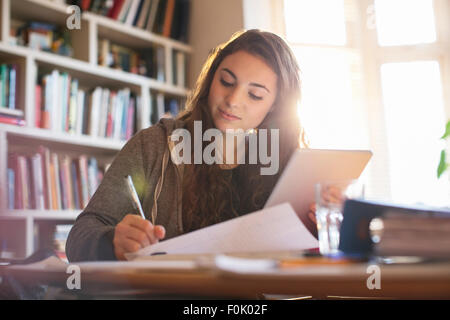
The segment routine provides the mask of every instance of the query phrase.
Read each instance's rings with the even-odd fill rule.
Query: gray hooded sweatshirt
[[[113,244],[115,226],[128,214],[135,212],[124,177],[131,174],[135,184],[146,218],[158,225],[163,225],[166,230],[166,239],[174,237],[183,233],[181,192],[182,188],[181,178],[183,173],[183,165],[175,165],[170,159],[170,151],[173,146],[170,136],[172,131],[183,126],[183,122],[170,119],[162,119],[158,124],[140,131],[126,143],[122,150],[118,153],[104,176],[100,185],[86,207],[76,220],[67,240],[66,251],[69,261],[115,260]]]

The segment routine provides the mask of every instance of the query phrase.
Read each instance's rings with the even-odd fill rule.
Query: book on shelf
[[[171,30],[173,17],[175,6],[175,0],[167,0],[164,16],[162,31],[162,35],[166,37],[170,37],[171,35]]]
[[[167,0],[160,0],[158,5],[155,19],[153,27],[152,32],[159,34],[162,34],[163,30],[164,21],[166,10],[167,4]]]
[[[83,155],[74,158],[62,153],[57,153],[44,146],[39,146],[36,152],[26,154],[12,153],[8,154],[8,166],[7,170],[8,180],[8,209],[65,210],[79,210],[85,207],[100,183],[104,173],[109,164],[100,167],[96,158]]]
[[[154,28],[156,17],[160,0],[152,0],[152,2],[149,9],[148,18],[145,26],[145,30],[152,32]]]
[[[18,81],[18,75],[19,75],[18,71],[19,65],[17,64],[8,64],[2,63],[4,64],[0,64],[0,107],[7,108],[13,110],[17,108],[16,104],[18,97],[17,85]]]
[[[189,21],[190,0],[109,0],[105,1],[97,0],[88,0],[78,1],[68,0],[67,3],[77,5],[84,11],[89,11],[96,14],[107,17],[130,26],[132,26],[181,41],[187,42],[187,32]]]
[[[40,128],[42,123],[42,113],[43,113],[41,109],[42,99],[42,85],[38,84],[36,84],[35,87],[35,98],[34,102],[35,116],[35,127]]]
[[[7,183],[8,209],[12,210],[13,208],[14,210],[15,202],[15,192],[14,188],[15,182],[15,173],[13,169],[9,168],[7,170],[7,179],[8,179]]]
[[[55,210],[60,210],[62,209],[61,198],[61,186],[60,171],[60,167],[59,160],[60,158],[58,154],[52,151],[51,156],[50,169],[52,181],[51,182],[52,194],[53,202],[52,209]]]
[[[15,125],[21,126],[25,126],[26,122],[23,118],[24,117],[13,116],[9,115],[5,115],[0,113],[0,123]]]
[[[37,153],[31,157],[32,169],[32,177],[31,182],[32,180],[33,191],[32,189],[33,194],[32,199],[34,199],[34,203],[32,204],[33,208],[42,210],[46,209],[45,192],[44,186],[45,186],[44,180],[43,163],[42,155],[39,153]]]
[[[149,117],[149,121],[152,125],[157,123],[161,118],[175,118],[180,111],[184,109],[184,99],[167,96],[160,92],[150,92],[150,98],[151,104],[150,109],[151,111],[149,115],[144,116]]]
[[[148,19],[150,12],[151,4],[152,0],[143,0],[142,2],[142,6],[140,11],[140,15],[137,16],[137,24],[136,22],[135,26],[141,29],[145,29],[146,23],[148,20]]]
[[[42,180],[42,187],[44,191],[43,193],[44,199],[44,205],[45,209],[50,209],[52,204],[52,193],[50,187],[51,182],[50,169],[50,161],[51,161],[49,148],[43,146],[39,146],[37,152],[41,155],[40,159],[42,163],[41,162]]]
[[[165,69],[165,48],[157,45],[156,50],[156,80],[163,82],[166,80]]]
[[[71,229],[73,225],[71,224],[56,224],[55,227],[53,235],[53,242],[55,253],[60,259],[66,262],[68,262],[67,256],[65,250],[67,239],[69,235]]]
[[[128,10],[127,16],[125,22],[125,24],[129,25],[133,25],[135,18],[139,13],[138,11],[140,4],[141,0],[132,0],[132,1]]]
[[[120,0],[118,1],[114,1],[113,5],[109,11],[107,15],[108,17],[113,19],[116,20],[118,19],[120,12],[122,8],[126,2],[125,0]],[[86,10],[85,8],[84,10]]]
[[[9,154],[10,169],[14,171],[14,196],[15,194],[14,202],[14,207],[17,209],[29,209],[32,207],[31,202],[31,191],[30,184],[29,167],[28,162],[26,157],[22,155],[15,153]]]
[[[191,0],[176,0],[173,21],[174,22],[171,29],[171,38],[175,39],[179,41],[187,43],[188,41],[189,20],[190,16],[190,10]]]
[[[180,51],[174,50],[174,51],[172,55],[172,77],[173,83],[175,86],[182,87],[186,87],[186,80],[187,74],[186,70],[187,64],[187,58],[186,54]]]
[[[22,203],[23,205],[22,196],[21,181],[20,172],[18,164],[18,153],[8,153],[8,187],[9,203],[8,207],[11,208],[22,209]]]

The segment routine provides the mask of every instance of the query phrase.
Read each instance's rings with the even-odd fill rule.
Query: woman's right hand
[[[116,225],[113,240],[114,252],[118,260],[126,260],[125,253],[135,252],[142,248],[156,243],[165,237],[165,230],[163,226],[159,225],[155,226],[149,221],[135,214],[127,214],[120,223]]]

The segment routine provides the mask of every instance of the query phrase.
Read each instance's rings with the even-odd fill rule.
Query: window
[[[450,1],[441,0],[284,0],[285,36],[292,46],[300,64],[302,83],[302,101],[299,107],[300,118],[311,142],[311,147],[349,149],[370,148],[374,155],[364,177],[369,198],[398,201],[404,203],[424,203],[450,206],[450,183],[447,177],[437,179],[436,174],[442,142],[438,139],[443,135],[446,120],[450,117],[450,33],[450,14]]]
[[[352,149],[368,147],[367,135],[365,123],[366,116],[355,96],[355,90],[358,86],[353,77],[352,67],[357,69],[359,62],[356,56],[347,51],[329,49],[325,50],[312,47],[295,47],[294,52],[301,66],[302,90],[302,99],[299,109],[299,116],[310,140],[312,148],[331,148],[329,147]],[[355,132],[360,133],[355,136]]]
[[[290,41],[300,43],[330,44],[337,45],[344,45],[346,41],[344,14],[344,0],[285,0],[285,11],[287,35]]]
[[[428,43],[436,41],[435,21],[434,17],[432,0],[375,0],[376,24],[379,44],[384,46],[395,45],[408,45],[413,44]]]
[[[438,204],[444,204],[450,195],[446,191],[448,187],[448,180],[438,180],[436,176],[436,165],[439,161],[441,147],[439,139],[443,134],[442,130],[445,126],[445,120],[439,63],[435,61],[417,61],[415,62],[389,63],[381,65],[382,92],[387,131],[389,156],[390,156],[389,167],[391,175],[391,187],[392,197],[402,202],[418,202]]]

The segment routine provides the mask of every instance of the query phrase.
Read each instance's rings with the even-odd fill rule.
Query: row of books
[[[0,107],[5,107],[11,109],[16,109],[17,96],[18,90],[17,92],[18,64],[8,64],[2,63],[0,66]]]
[[[33,49],[55,53],[60,55],[72,57],[73,55],[73,50],[71,42],[70,34],[68,29],[55,24],[37,21],[19,22],[15,21],[12,25],[10,33],[11,37],[10,42],[18,45],[27,46]]]
[[[98,45],[98,65],[118,69],[135,74],[137,74],[158,80],[164,82],[166,78],[165,73],[165,51],[164,47],[158,46],[151,46],[145,49],[136,50],[116,44],[112,43],[107,39],[100,39]]]
[[[72,78],[69,73],[53,70],[51,74],[47,74],[41,77],[40,84],[36,85],[35,100],[36,127],[48,129],[59,132],[67,132],[73,134],[85,134],[97,137],[102,137],[120,140],[128,140],[136,131],[136,110],[141,99],[127,88],[117,91],[106,88],[98,87],[88,92],[80,88],[78,79]]]
[[[166,81],[165,68],[165,48],[160,46],[151,46],[145,49],[135,50],[119,45],[112,43],[107,39],[101,39],[98,43],[98,64],[103,66],[121,70],[155,79],[162,82]],[[173,84],[176,86],[185,87],[187,82],[186,77],[187,57],[185,53],[174,49],[172,56],[172,60]]]
[[[187,33],[189,21],[190,0],[111,0],[107,1],[97,0],[68,0],[66,3],[79,6],[84,11],[90,11],[100,15],[105,16],[128,25],[136,27],[155,33],[181,41],[187,42]]]
[[[153,125],[157,123],[161,118],[173,118],[177,116],[179,112],[184,109],[184,99],[180,98],[167,96],[160,92],[156,92],[150,94],[151,105],[149,109],[150,113],[151,114],[143,116],[150,120],[149,124]]]
[[[77,158],[71,158],[65,154],[59,154],[43,146],[39,146],[38,151],[31,155],[12,153],[8,155],[7,183],[8,201],[8,209],[15,209],[61,210],[68,210],[83,209],[87,204],[97,188],[103,177],[104,171],[99,168],[96,158],[82,155]]]

